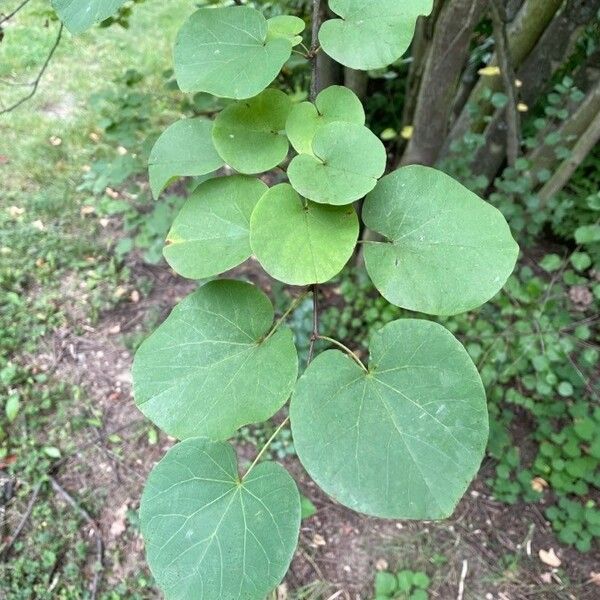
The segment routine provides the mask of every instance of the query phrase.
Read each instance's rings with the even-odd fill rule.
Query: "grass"
[[[81,388],[57,377],[47,348],[53,333],[67,327],[78,333],[93,325],[101,314],[121,301],[117,290],[128,284],[131,273],[112,257],[113,240],[104,233],[99,218],[92,218],[81,209],[90,202],[90,192],[81,188],[82,177],[92,162],[114,153],[114,142],[103,139],[99,113],[90,106],[90,97],[113,87],[113,82],[132,66],[146,75],[139,90],[149,96],[149,108],[158,120],[173,117],[161,73],[170,66],[170,48],[176,31],[190,6],[150,2],[137,6],[128,31],[117,26],[74,37],[66,32],[34,99],[0,118],[0,381],[0,486],[8,512],[2,524],[0,557],[0,577],[3,598],[83,598],[88,594],[88,575],[93,568],[93,542],[82,536],[80,515],[56,500],[47,481],[59,459],[73,451],[77,433],[90,426],[90,415],[79,407],[88,403]],[[34,79],[56,35],[58,24],[50,16],[46,0],[33,0],[6,28],[0,51],[0,101],[8,106],[29,88],[6,84]],[[144,597],[152,594],[149,577],[143,575],[113,589],[101,598]],[[38,484],[41,492],[33,505],[25,529],[7,553],[6,546]]]

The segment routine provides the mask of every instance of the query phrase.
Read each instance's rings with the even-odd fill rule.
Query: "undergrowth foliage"
[[[387,156],[381,141],[366,127],[362,102],[348,89],[333,85],[298,105],[282,90],[269,87],[298,47],[315,63],[316,52],[324,51],[344,65],[363,70],[385,67],[402,55],[410,43],[418,15],[431,12],[432,1],[373,0],[367,6],[355,0],[332,0],[328,5],[337,16],[318,26],[319,1],[315,5],[311,50],[303,45],[304,20],[289,15],[270,17],[248,6],[199,8],[182,26],[174,48],[174,75],[184,92],[209,94],[230,100],[213,121],[200,117],[175,122],[158,139],[149,159],[151,186],[156,197],[177,177],[210,175],[226,165],[237,174],[213,177],[198,186],[183,205],[168,235],[164,255],[175,272],[192,279],[216,277],[254,256],[275,280],[304,288],[278,321],[268,296],[250,283],[216,278],[182,301],[137,351],[133,369],[135,400],[141,411],[161,429],[180,440],[150,473],[141,503],[141,524],[150,568],[168,598],[238,598],[262,600],[284,577],[297,546],[302,503],[294,480],[280,464],[262,460],[271,439],[245,473],[240,473],[233,447],[226,441],[244,426],[269,419],[290,401],[289,416],[296,452],[314,481],[337,501],[363,514],[394,519],[439,519],[449,517],[480,466],[488,439],[488,416],[483,383],[468,352],[447,328],[430,320],[402,317],[372,332],[367,365],[341,342],[321,335],[318,315],[319,286],[339,274],[356,250],[362,223],[381,237],[363,244],[366,269],[377,290],[390,304],[428,315],[456,315],[483,305],[500,290],[514,269],[519,249],[502,214],[443,172],[420,166],[403,167],[385,176]],[[118,10],[123,0],[54,1],[64,24],[75,33]],[[313,326],[306,368],[299,378],[298,354],[287,318],[309,294],[313,300]],[[282,181],[269,188],[257,175],[279,167]],[[336,348],[314,356],[320,338]],[[366,196],[360,219],[354,204]]]

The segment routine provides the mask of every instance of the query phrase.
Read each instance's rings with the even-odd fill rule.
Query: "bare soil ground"
[[[552,599],[591,600],[600,598],[600,587],[593,580],[593,571],[600,571],[598,557],[559,547],[539,507],[532,505],[505,506],[490,497],[483,483],[491,466],[484,464],[482,472],[449,521],[434,523],[401,522],[377,520],[348,511],[324,495],[310,479],[296,458],[285,462],[298,482],[302,492],[313,501],[319,512],[303,523],[299,550],[286,580],[277,593],[278,598],[370,599],[375,569],[423,569],[432,576],[431,597],[443,599],[500,600]],[[153,291],[143,300],[131,293],[133,300],[104,315],[96,327],[78,325],[76,305],[72,306],[73,327],[56,331],[37,360],[54,365],[58,377],[84,387],[89,404],[78,408],[96,417],[100,425],[87,428],[74,443],[79,450],[61,462],[55,479],[86,508],[98,525],[104,548],[101,589],[107,590],[137,574],[144,563],[143,544],[130,516],[136,511],[146,474],[174,441],[163,436],[151,444],[149,425],[133,405],[129,372],[132,356],[125,344],[127,336],[143,334],[154,326],[148,319],[158,322],[165,318],[172,306],[195,286],[171,275],[166,268],[151,268],[137,265],[137,275],[151,278]],[[558,571],[541,562],[538,551],[554,548],[563,564]],[[261,275],[251,265],[236,274],[260,281]],[[90,523],[83,523],[82,537],[91,541],[96,534]],[[88,577],[96,556],[90,555]]]

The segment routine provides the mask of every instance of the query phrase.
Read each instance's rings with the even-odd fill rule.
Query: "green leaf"
[[[225,162],[239,172],[248,174],[259,173],[272,169],[284,160],[288,152],[289,144],[284,129],[291,106],[291,101],[285,93],[274,89],[268,89],[254,98],[236,103],[226,108],[215,120],[213,138],[216,149]]]
[[[292,285],[304,285],[326,282],[340,272],[351,257],[357,242],[359,233],[358,218],[353,206],[335,207],[305,202],[289,184],[280,184],[270,189],[257,204],[251,219],[251,245],[254,253],[265,270],[274,278]]]
[[[586,244],[598,242],[600,241],[600,225],[594,224],[595,225],[580,226],[575,232],[575,239],[578,244]]]
[[[293,147],[300,154],[313,154],[312,144],[316,131],[328,123],[341,121],[361,125],[365,125],[365,114],[362,104],[358,98],[350,89],[340,86],[330,86],[321,92],[317,97],[314,104],[310,102],[303,102],[293,107],[286,122],[286,132]]]
[[[391,597],[397,589],[397,582],[396,577],[392,574],[388,572],[383,571],[377,573],[375,579],[374,591],[376,596],[384,596]]]
[[[274,462],[263,462],[240,480],[235,454],[230,444],[199,438],[192,438],[174,446],[150,473],[143,495],[140,508],[141,529],[151,570],[166,598],[191,599],[243,598],[247,600],[262,600],[284,577],[297,545],[300,523],[300,500],[296,485],[284,468]]]
[[[291,162],[288,169],[288,178],[296,191],[310,200],[324,204],[341,205],[349,204],[360,199],[372,190],[385,170],[387,158],[385,148],[380,140],[367,127],[353,123],[333,122],[318,129],[312,142],[313,155],[301,154],[295,157]]]
[[[139,409],[161,429],[178,439],[202,435],[214,439],[227,439],[242,425],[267,420],[280,409],[289,397],[297,377],[298,361],[291,331],[283,326],[267,338],[275,313],[269,299],[257,288],[248,283],[229,280],[211,281],[179,303],[167,319],[140,347],[135,357],[133,367],[134,396]]]
[[[14,421],[18,415],[20,408],[20,400],[18,394],[9,395],[5,405],[5,415],[9,423],[15,422]]]
[[[584,271],[588,269],[592,264],[592,260],[590,256],[586,253],[580,252],[575,252],[570,256],[570,261],[574,268],[578,271]]]
[[[116,13],[126,0],[52,0],[52,6],[57,13],[60,19],[71,33],[76,34],[80,33],[89,28],[94,24],[104,20]]]
[[[413,581],[414,573],[409,570],[404,570],[399,572],[398,572],[397,576],[398,586],[399,591],[406,592],[410,592],[413,586]]]
[[[361,0],[330,0],[329,5],[330,9],[342,18],[325,21],[319,32],[319,40],[324,51],[336,61],[348,67],[360,70],[367,70],[384,68],[399,59],[409,47],[415,32],[416,22],[420,15],[429,15],[433,6],[433,0],[370,0],[366,3]]]
[[[301,462],[318,485],[336,500],[354,510],[378,517],[398,519],[441,519],[450,516],[478,469],[484,454],[488,431],[487,405],[483,385],[475,367],[462,345],[442,325],[422,320],[405,319],[390,323],[372,336],[370,365],[368,374],[346,355],[336,350],[326,351],[315,359],[298,382],[292,401],[290,413],[295,446]]]
[[[288,39],[276,36],[269,39],[267,22],[262,13],[251,7],[237,6],[220,8],[201,8],[190,16],[178,33],[174,53],[175,74],[181,90],[185,92],[205,92],[222,97],[240,99],[250,98],[260,93],[275,79],[284,64],[291,57],[292,43]]]
[[[256,204],[268,189],[267,185],[257,179],[239,175],[210,180],[200,185],[184,205],[175,220],[167,238],[168,243],[163,252],[168,263],[178,274],[191,279],[207,278],[224,272],[240,264],[250,257],[252,253],[249,236],[250,218]]]
[[[300,499],[301,503],[301,519],[304,520],[308,519],[317,514],[317,510],[315,506],[312,501],[308,498],[306,496],[302,495]]]
[[[223,161],[215,150],[212,139],[213,122],[203,118],[182,119],[174,123],[159,137],[151,151],[149,159],[149,179],[153,196],[157,198],[166,186],[177,177],[188,176],[199,176],[211,173],[223,166]]]
[[[365,258],[367,270],[376,287],[389,302],[407,309],[435,315],[453,315],[476,308],[491,298],[502,288],[515,266],[519,249],[502,214],[447,175],[437,170],[421,166],[410,166],[399,169],[381,180],[375,190],[367,197],[363,211],[363,220],[368,227],[386,237],[390,241],[369,243],[365,247]]]
[[[540,262],[540,267],[548,272],[552,272],[556,271],[562,267],[563,261],[559,255],[554,253],[545,255],[543,259]]]
[[[430,579],[425,572],[421,571],[414,573],[413,580],[413,584],[417,587],[423,589],[427,589],[430,584]]]
[[[300,35],[304,30],[306,25],[304,21],[298,17],[289,15],[278,15],[271,18],[267,21],[268,30],[267,35],[267,39],[271,39],[282,38],[287,39],[294,47],[302,42],[302,36]]]

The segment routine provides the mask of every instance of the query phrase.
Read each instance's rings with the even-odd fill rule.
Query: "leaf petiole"
[[[347,354],[367,373],[369,372],[367,367],[363,363],[360,359],[357,354],[352,351],[342,343],[330,337],[324,336],[319,335],[319,339],[326,341],[338,347]]]
[[[277,321],[271,330],[267,335],[262,341],[261,343],[265,343],[267,341],[275,334],[278,329],[286,320],[291,313],[298,307],[301,302],[305,299],[309,292],[310,291],[306,290],[299,296],[295,299],[289,307]]]

